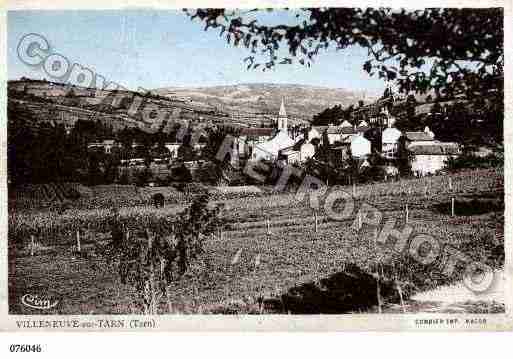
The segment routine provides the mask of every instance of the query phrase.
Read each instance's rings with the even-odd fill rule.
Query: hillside
[[[67,84],[36,80],[25,79],[18,81],[8,81],[8,106],[11,113],[35,121],[32,125],[36,127],[43,122],[60,123],[70,127],[79,120],[100,121],[110,125],[115,130],[119,130],[125,127],[137,127],[147,132],[154,132],[158,130],[164,120],[171,124],[179,120],[203,122],[224,122],[228,118],[228,114],[216,112],[214,108],[200,103],[187,103],[183,101],[163,97],[153,94],[145,94],[132,91],[110,91],[72,86]]]
[[[155,132],[164,120],[171,122],[179,120],[194,121],[200,123],[220,123],[233,122],[257,126],[269,126],[275,120],[282,99],[284,100],[290,124],[304,123],[310,120],[312,116],[328,107],[338,104],[345,106],[356,103],[364,97],[363,93],[339,89],[291,84],[242,84],[236,85],[193,88],[163,88],[154,90],[148,94],[143,94],[132,91],[111,91],[71,86],[66,84],[35,80],[25,79],[18,81],[8,81],[8,96],[10,108],[16,112],[25,111],[38,122],[47,121],[72,126],[78,119],[89,120],[98,120],[111,124],[115,131],[126,127],[138,127],[147,132]],[[150,114],[146,109],[159,110],[159,115]],[[371,102],[376,98],[367,96],[366,103]]]
[[[282,98],[285,102],[287,112],[290,116],[302,119],[309,119],[314,115],[328,107],[340,104],[345,107],[351,104],[356,104],[359,100],[364,98],[364,93],[351,91],[344,89],[292,84],[253,83],[255,84],[242,84],[227,86],[184,88],[173,87],[156,89],[154,92],[166,97],[205,104],[217,108],[222,112],[233,113],[242,112],[265,113],[278,113]],[[367,95],[366,102],[371,102],[377,98]]]

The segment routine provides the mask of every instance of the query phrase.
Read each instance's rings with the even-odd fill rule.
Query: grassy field
[[[306,200],[297,201],[293,193],[272,193],[266,190],[264,195],[220,200],[225,205],[224,216],[228,226],[221,236],[210,236],[206,242],[205,253],[182,278],[170,285],[158,311],[165,313],[318,313],[377,312],[375,264],[393,262],[395,257],[389,248],[373,244],[374,231],[364,226],[359,232],[352,228],[356,212],[347,221],[334,221],[319,211],[317,233],[315,229],[313,213]],[[28,308],[20,303],[20,297],[27,293],[45,295],[59,300],[59,305],[43,313],[79,314],[86,313],[140,313],[142,308],[136,303],[132,288],[121,284],[114,266],[106,263],[96,252],[109,237],[103,222],[107,212],[103,209],[72,208],[59,216],[50,211],[25,209],[10,213],[9,222],[9,301],[11,313],[42,314],[40,310]],[[397,227],[405,224],[405,205],[409,207],[409,223],[416,233],[427,233],[479,260],[487,259],[489,243],[503,246],[504,208],[503,176],[499,171],[464,171],[458,174],[367,185],[356,187],[355,204],[356,210],[363,202],[373,205],[383,213],[385,218],[398,218]],[[145,205],[121,207],[121,216],[139,227],[147,218],[172,217],[184,207],[180,203],[158,209]],[[418,311],[425,307],[408,299],[408,294],[431,289],[459,280],[455,278],[422,277],[421,268],[412,266],[419,278],[403,285],[406,303],[401,310]],[[393,284],[382,281],[383,310],[397,311],[398,293]],[[503,304],[470,306],[469,311],[503,311]],[[83,251],[79,254],[74,251],[76,229],[81,233]],[[35,256],[30,256],[30,233],[37,233]],[[455,199],[456,217],[451,217],[449,200],[453,195]],[[108,189],[102,188],[102,196],[109,196]],[[500,268],[501,260],[495,260],[492,265]],[[267,235],[267,219],[270,223],[271,234]],[[352,194],[353,188],[347,187],[345,191]]]

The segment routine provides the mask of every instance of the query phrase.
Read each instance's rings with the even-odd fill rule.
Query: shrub
[[[215,231],[222,223],[219,215],[221,210],[217,207],[208,208],[209,195],[202,195],[193,201],[191,205],[182,212],[172,221],[163,218],[151,227],[139,228],[137,233],[142,234],[142,239],[128,239],[124,236],[122,241],[113,241],[104,253],[108,258],[108,260],[117,262],[120,281],[130,285],[136,290],[137,301],[143,306],[145,314],[156,314],[161,299],[166,293],[167,285],[183,276],[193,261],[199,258],[204,252],[203,247],[204,238]],[[114,222],[113,232],[123,232],[126,228],[119,220]]]
[[[470,168],[474,169],[481,168],[495,168],[504,166],[504,157],[499,153],[495,152],[486,156],[482,157],[477,156],[471,153],[465,153],[458,157],[450,157],[446,160],[445,165],[447,170],[454,171],[466,168]]]

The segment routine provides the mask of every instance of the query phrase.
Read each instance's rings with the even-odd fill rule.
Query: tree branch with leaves
[[[245,46],[251,54],[244,60],[248,69],[260,68],[266,71],[280,64],[290,64],[295,61],[310,68],[320,51],[332,48],[343,50],[356,45],[367,49],[369,58],[362,66],[366,72],[386,80],[397,82],[402,93],[412,91],[423,93],[433,89],[440,95],[446,96],[461,91],[470,91],[480,93],[494,91],[502,92],[504,58],[503,41],[503,8],[476,9],[430,8],[415,10],[380,8],[306,8],[295,9],[297,24],[266,25],[256,16],[260,12],[280,10],[271,10],[184,9],[190,18],[202,22],[205,30],[217,29],[221,37],[234,46]],[[289,51],[280,52],[281,47]]]

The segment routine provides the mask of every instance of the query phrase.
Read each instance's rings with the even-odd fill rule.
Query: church
[[[277,160],[281,151],[294,146],[295,142],[289,135],[288,130],[288,120],[283,100],[282,100],[277,120],[277,127],[274,136],[268,140],[257,144],[253,147],[251,157],[252,161],[264,160],[273,161]]]

